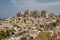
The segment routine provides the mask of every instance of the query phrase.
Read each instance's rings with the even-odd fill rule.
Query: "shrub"
[[[7,33],[3,31],[0,31],[0,40],[7,37]]]
[[[54,26],[58,25],[56,23],[52,23],[53,27]]]
[[[12,32],[12,30],[7,30],[5,31],[1,30],[0,33],[0,40],[6,38],[10,36],[10,32]]]
[[[27,38],[26,37],[22,37],[21,40],[27,40]]]
[[[7,36],[9,37],[11,35],[9,34],[13,32],[13,30],[6,30]]]
[[[57,23],[55,23],[57,22],[53,23],[48,24],[52,27],[52,26],[55,27],[56,27]]]
[[[13,27],[20,27],[16,24],[14,24]]]

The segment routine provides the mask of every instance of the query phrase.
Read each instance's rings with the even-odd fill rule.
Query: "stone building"
[[[36,18],[40,16],[40,14],[38,10],[34,10],[31,14],[32,17]]]
[[[48,16],[47,12],[43,10],[41,13],[41,16],[47,18],[48,18]]]
[[[24,13],[22,11],[17,13],[17,17],[19,17],[23,16]]]
[[[57,18],[56,17],[55,13],[53,12],[49,14],[49,17],[53,19]]]
[[[24,13],[24,17],[30,17],[31,13],[31,11],[27,9]]]

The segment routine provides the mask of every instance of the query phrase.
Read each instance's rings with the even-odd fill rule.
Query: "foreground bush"
[[[27,38],[26,37],[22,37],[21,40],[27,40]]]
[[[9,37],[11,32],[13,31],[11,30],[7,30],[5,31],[1,30],[0,33],[0,40],[5,38]]]

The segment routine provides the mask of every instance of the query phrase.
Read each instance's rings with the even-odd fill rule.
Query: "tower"
[[[47,12],[43,10],[41,13],[41,16],[47,18],[48,18],[48,16]]]

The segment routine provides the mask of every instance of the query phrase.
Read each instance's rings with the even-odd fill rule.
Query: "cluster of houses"
[[[22,11],[17,13],[17,15],[16,16],[7,18],[6,20],[1,23],[0,28],[0,32],[2,30],[6,31],[4,30],[12,30],[14,31],[10,33],[11,35],[11,36],[3,40],[22,40],[20,38],[24,36],[25,38],[26,36],[27,40],[31,39],[29,38],[34,38],[38,36],[41,32],[50,32],[52,34],[49,36],[53,36],[54,34],[54,32],[57,36],[57,38],[60,38],[60,36],[58,36],[58,33],[60,35],[60,25],[57,25],[55,23],[56,27],[55,28],[51,27],[53,28],[49,27],[52,26],[50,24],[58,22],[57,21],[57,14],[56,16],[53,12],[49,14],[44,10],[40,12],[37,10],[32,11],[28,10],[24,11],[26,12],[22,12]],[[58,23],[59,24],[60,23],[60,19]]]

